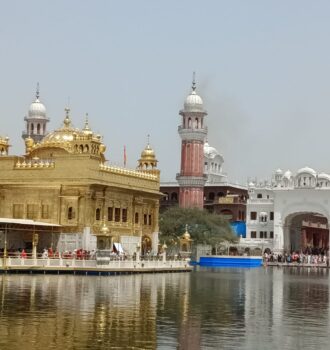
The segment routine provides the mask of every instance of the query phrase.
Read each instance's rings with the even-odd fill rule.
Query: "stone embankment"
[[[304,263],[300,263],[294,262],[290,263],[284,262],[285,263],[279,262],[264,262],[264,266],[267,267],[267,266],[276,267],[289,267],[308,268],[326,268],[330,267],[326,264],[328,263],[310,263],[312,264]]]
[[[117,275],[124,274],[147,273],[176,272],[190,272],[192,269],[187,259],[177,260],[170,260],[163,257],[160,259],[136,260],[131,259],[125,260],[118,259],[114,260],[97,261],[96,259],[86,260],[69,259],[55,258],[39,259],[15,257],[0,258],[0,273],[19,273],[70,274],[99,275]]]

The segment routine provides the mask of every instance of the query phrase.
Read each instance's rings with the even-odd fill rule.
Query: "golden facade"
[[[36,142],[30,137],[25,138],[25,156],[8,156],[9,139],[0,138],[0,218],[27,219],[60,225],[59,242],[62,234],[67,235],[71,233],[93,236],[99,249],[110,249],[112,242],[120,242],[121,236],[139,237],[141,242],[147,240],[152,243],[152,247],[156,249],[158,233],[158,220],[160,192],[160,173],[156,168],[157,162],[154,152],[149,145],[142,152],[136,170],[107,165],[104,154],[106,149],[101,137],[90,129],[87,118],[83,129],[77,129],[72,126],[68,108],[62,127],[46,135],[40,142]],[[90,248],[89,243],[85,243],[86,249]]]

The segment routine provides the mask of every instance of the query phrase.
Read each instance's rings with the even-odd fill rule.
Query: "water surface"
[[[330,340],[329,271],[325,269],[269,268],[255,269],[199,269],[191,273],[146,274],[106,277],[59,275],[0,275],[0,350],[31,349],[195,349],[329,349]]]

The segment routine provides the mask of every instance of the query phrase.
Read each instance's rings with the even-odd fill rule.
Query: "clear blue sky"
[[[23,119],[34,97],[36,84],[40,81],[40,94],[51,119],[49,131],[61,125],[69,96],[73,122],[76,127],[83,127],[84,113],[89,112],[91,128],[103,135],[109,161],[121,165],[123,161],[123,145],[127,148],[128,165],[134,168],[150,133],[150,144],[156,151],[163,180],[174,180],[180,161],[180,140],[177,130],[180,120],[178,112],[190,90],[192,72],[196,71],[198,92],[202,97],[208,111],[209,143],[220,151],[225,159],[224,168],[231,181],[245,182],[248,177],[268,178],[277,167],[294,171],[307,164],[319,171],[330,171],[330,51],[329,47],[330,27],[330,2],[300,0],[252,1],[193,1],[172,0],[162,1],[72,1],[68,0],[46,1],[2,1],[0,16],[0,51],[1,57],[0,100],[1,123],[0,134],[9,136],[12,144],[11,154],[23,154],[22,131],[25,127]]]

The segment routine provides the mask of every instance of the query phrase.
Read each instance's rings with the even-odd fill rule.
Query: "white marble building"
[[[241,239],[247,243],[251,243],[280,252],[294,250],[298,250],[308,246],[320,248],[327,248],[329,244],[329,235],[328,224],[330,217],[330,175],[323,173],[318,173],[309,167],[305,167],[298,170],[296,174],[292,174],[289,170],[283,173],[281,169],[276,170],[271,182],[259,184],[251,182],[248,187],[249,191],[249,198],[247,204],[247,230],[246,239]],[[322,238],[317,237],[323,229]],[[306,239],[306,230],[309,235]]]
[[[223,171],[222,167],[224,162],[224,158],[214,147],[210,146],[207,139],[204,144],[204,173],[207,177],[207,184],[223,183],[227,181],[227,175]]]

